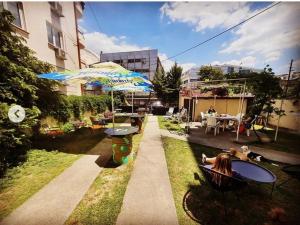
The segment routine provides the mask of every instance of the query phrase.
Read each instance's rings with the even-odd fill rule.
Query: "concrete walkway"
[[[175,206],[172,193],[167,167],[158,124],[157,117],[153,116],[149,116],[148,122],[145,129],[133,170],[124,198],[122,208],[117,220],[118,225],[136,224],[151,225],[177,225],[178,223]]]
[[[223,137],[219,135],[215,136],[212,134],[204,134],[204,130],[200,130],[199,128],[196,130],[192,130],[192,133],[188,135],[180,135],[172,133],[165,129],[161,129],[162,136],[174,138],[186,141],[193,143],[200,144],[211,147],[222,149],[227,149],[233,147],[239,149],[242,145],[233,142],[227,137]],[[300,155],[268,149],[254,146],[249,147],[252,151],[262,155],[266,158],[279,162],[290,164],[300,164]]]
[[[86,155],[74,162],[72,166],[66,169],[65,171],[55,178],[48,184],[35,194],[3,220],[0,224],[5,225],[63,225],[82,198],[99,173],[102,169],[95,162],[100,155]]]

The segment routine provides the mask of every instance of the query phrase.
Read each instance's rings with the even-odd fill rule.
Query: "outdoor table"
[[[272,184],[272,188],[271,195],[272,196],[273,191],[276,180],[277,179],[275,175],[269,170],[265,168],[254,163],[249,162],[240,160],[233,160],[232,163],[232,169],[238,173],[243,177],[249,180],[255,181],[261,183],[270,183]]]
[[[137,133],[139,128],[135,127],[127,126],[125,127],[110,128],[105,130],[105,133],[111,136],[112,136],[112,143],[113,159],[115,163],[120,164],[124,164],[128,162],[130,154],[131,154],[132,146],[132,134]]]
[[[130,116],[131,120],[131,126],[138,126],[139,130],[140,133],[141,130],[143,121],[144,115],[132,115]]]

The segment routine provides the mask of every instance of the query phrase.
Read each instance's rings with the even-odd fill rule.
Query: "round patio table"
[[[270,183],[272,184],[272,188],[271,195],[272,195],[275,183],[277,178],[276,177],[271,171],[263,167],[253,163],[245,161],[239,160],[233,160],[232,163],[232,169],[237,172],[243,177],[249,180],[250,180],[262,183]]]
[[[138,131],[138,127],[125,126],[124,127],[110,128],[105,130],[104,132],[109,135],[112,136],[112,143],[113,161],[118,164],[126,164],[128,161],[131,154],[132,146],[132,134],[137,133]]]

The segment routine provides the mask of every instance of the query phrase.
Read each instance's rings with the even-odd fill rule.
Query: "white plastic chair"
[[[214,135],[215,137],[217,133],[219,134],[220,123],[216,121],[218,120],[216,118],[211,116],[212,117],[208,117],[207,120],[207,124],[205,132],[205,135],[208,131],[209,130],[213,128],[214,130]]]
[[[201,126],[205,126],[207,122],[206,117],[204,113],[205,112],[200,112],[201,118]]]
[[[165,116],[162,117],[166,120],[171,119],[172,119],[172,117],[174,113],[174,107],[170,107],[168,111]]]

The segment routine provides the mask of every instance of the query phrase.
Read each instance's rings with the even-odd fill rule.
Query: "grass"
[[[171,131],[169,132],[184,133],[184,128],[182,128],[178,122],[171,120],[165,120],[163,116],[158,116],[159,128],[161,129],[165,129]]]
[[[108,225],[116,223],[117,217],[121,210],[123,199],[130,176],[133,169],[134,161],[132,160],[126,165],[121,166],[116,168],[104,168],[98,176],[81,201],[66,222],[65,225],[85,224],[90,225],[88,224]],[[133,151],[136,155],[143,134],[141,133],[133,136]],[[144,122],[143,129],[147,121],[147,117]]]
[[[290,133],[282,131],[279,131],[278,133],[278,137],[276,142],[269,142],[261,144],[262,143],[254,143],[255,146],[267,148],[280,151],[297,154],[300,154],[300,148],[299,150],[300,142],[300,135],[298,134]],[[267,130],[262,132],[267,135],[268,139],[269,137],[272,141],[274,138],[275,134],[275,130]]]
[[[184,225],[199,224],[192,219],[193,218],[202,224],[220,225],[225,223],[225,217],[220,193],[215,192],[207,185],[194,179],[194,172],[197,172],[203,178],[201,173],[197,165],[200,163],[202,153],[206,153],[209,156],[214,156],[221,152],[219,150],[171,138],[164,137],[163,141],[168,168],[179,224]],[[228,212],[227,220],[229,220],[228,224],[236,225],[237,224],[269,224],[297,224],[299,220],[299,216],[300,184],[298,180],[293,180],[282,187],[275,189],[272,200],[270,196],[271,185],[250,183],[248,187],[240,192],[240,200],[237,200],[235,195],[231,193],[226,193],[226,201]],[[259,163],[263,166],[271,170],[277,177],[277,184],[283,181],[289,177],[278,167],[264,163]],[[282,208],[285,212],[281,223],[270,218],[270,213],[276,208]],[[191,216],[190,218],[183,208],[183,199],[185,195],[190,190],[186,198],[186,208]]]
[[[9,169],[8,170],[4,178],[0,179],[0,220],[2,219],[19,206],[40,189],[58,175],[62,172],[68,167],[76,160],[81,156],[72,154],[68,154],[55,151],[48,152],[45,150],[39,150],[35,149],[31,150],[27,153],[27,161],[20,166]]]

